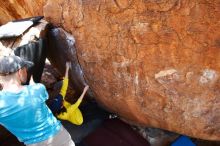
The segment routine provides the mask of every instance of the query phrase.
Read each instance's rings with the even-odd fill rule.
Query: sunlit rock
[[[158,1],[154,0],[145,1],[135,0],[110,0],[106,1],[94,0],[88,1],[74,0],[70,1],[64,0],[49,0],[44,3],[38,3],[41,7],[39,11],[45,16],[47,20],[63,28],[74,36],[76,42],[77,54],[79,62],[85,76],[84,77],[94,94],[98,102],[105,106],[109,110],[118,114],[125,119],[140,125],[156,127],[199,138],[213,140],[220,140],[220,81],[219,77],[220,67],[220,5],[219,0],[208,1],[206,0],[171,0],[167,1],[163,0]],[[0,6],[5,12],[17,14],[19,10],[7,8],[6,10],[3,5]],[[13,19],[4,13],[0,20],[2,23],[8,18]],[[28,7],[24,7],[26,11],[31,12],[32,8],[29,1]],[[29,14],[38,14],[37,11]],[[75,77],[71,76],[73,83]]]

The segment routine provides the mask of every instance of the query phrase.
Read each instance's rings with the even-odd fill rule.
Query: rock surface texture
[[[69,72],[70,76],[70,80],[73,80],[70,83],[74,89],[74,90],[79,91],[74,95],[78,98],[81,94],[83,89],[86,84],[84,77],[84,74],[79,63],[75,46],[75,41],[74,37],[70,34],[64,31],[63,29],[59,28],[51,28],[49,32],[48,33],[48,58],[54,67],[56,67],[64,77],[65,71],[65,64],[67,61],[71,61],[71,69]]]
[[[9,21],[21,18],[25,18],[30,17],[34,15],[39,15],[43,13],[42,8],[44,5],[46,0],[39,0],[35,1],[29,0],[0,0],[0,5],[1,3],[0,10],[0,16],[1,16],[0,20],[0,24],[3,24]]]
[[[160,128],[203,139],[216,140],[220,140],[220,0],[214,0],[210,1],[204,0],[106,0],[48,0],[38,4],[39,7],[45,5],[37,11],[33,11],[35,2],[30,0],[22,4],[27,12],[32,15],[42,11],[47,20],[58,26],[61,26],[75,37],[78,58],[86,79],[96,98],[102,105],[126,119],[138,124]],[[4,23],[9,12],[14,14],[20,12],[19,9],[9,9],[15,4],[1,0],[1,12],[8,12],[0,18],[0,23]],[[2,4],[8,3],[6,8]]]

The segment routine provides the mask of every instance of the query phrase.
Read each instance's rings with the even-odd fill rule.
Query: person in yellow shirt
[[[66,120],[76,125],[81,125],[83,122],[83,116],[79,108],[78,108],[82,101],[86,93],[89,88],[88,84],[84,89],[83,92],[79,98],[76,102],[77,103],[71,104],[65,100],[66,92],[68,87],[69,79],[69,70],[71,66],[71,64],[70,62],[66,62],[66,69],[65,74],[60,92],[56,97],[52,99],[52,100],[48,105],[50,109],[51,109],[54,114],[56,114],[59,119]],[[67,110],[64,112],[60,112],[62,108],[65,108]]]

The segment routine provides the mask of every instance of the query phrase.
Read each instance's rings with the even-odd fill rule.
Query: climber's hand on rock
[[[71,62],[69,61],[67,62],[66,63],[66,69],[70,69],[71,67]]]
[[[71,62],[69,61],[67,62],[66,63],[66,69],[65,74],[65,78],[68,78],[69,69],[71,68]]]
[[[85,94],[89,88],[89,87],[90,86],[86,85],[83,91],[83,92],[80,97],[79,100],[82,100],[84,98]]]
[[[87,84],[84,89],[84,93],[85,92],[89,89],[89,86]]]

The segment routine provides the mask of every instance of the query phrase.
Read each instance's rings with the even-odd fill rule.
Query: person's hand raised
[[[87,84],[84,88],[84,92],[86,92],[89,88],[89,86]]]
[[[71,67],[71,62],[69,61],[67,62],[66,63],[66,69],[70,69]]]

